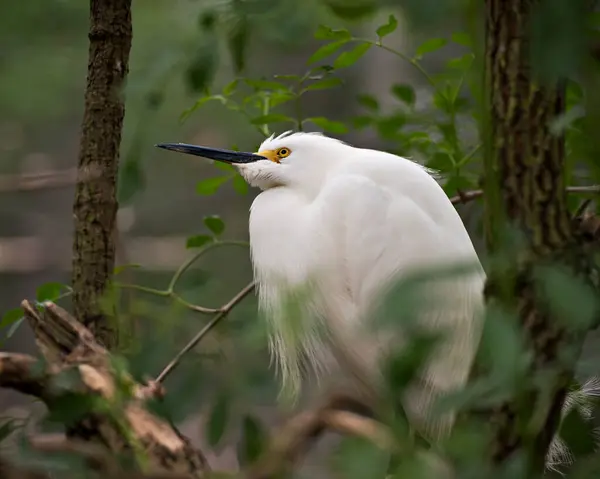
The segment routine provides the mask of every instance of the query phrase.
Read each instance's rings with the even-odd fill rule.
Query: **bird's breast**
[[[319,237],[315,233],[315,222],[310,203],[290,192],[275,189],[262,192],[255,200],[251,208],[249,226],[249,232],[253,265],[259,281],[281,282],[290,285],[300,285],[308,280],[313,275],[320,262],[318,258],[318,250],[319,246],[314,239]]]

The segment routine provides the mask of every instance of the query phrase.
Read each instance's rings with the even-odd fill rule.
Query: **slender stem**
[[[464,203],[471,201],[480,197],[484,195],[484,190],[472,190],[457,194],[456,196],[450,198],[450,200],[453,204]],[[567,193],[576,194],[600,194],[600,185],[590,185],[588,186],[574,186],[566,188]]]
[[[157,383],[163,382],[168,375],[172,372],[179,363],[185,354],[186,354],[196,346],[232,309],[235,306],[245,298],[250,293],[254,290],[255,285],[253,281],[245,287],[239,292],[227,303],[220,308],[219,308],[218,312],[182,349],[167,365],[157,377],[155,381]]]
[[[222,241],[216,240],[216,241],[209,243],[196,252],[196,254],[191,257],[181,265],[172,278],[167,289],[169,293],[173,292],[176,284],[183,274],[185,272],[199,259],[210,250],[224,246],[248,246],[248,242],[238,241]]]
[[[204,314],[213,314],[219,312],[223,308],[209,308],[196,305],[187,301],[174,291],[176,284],[183,274],[199,259],[207,252],[218,247],[225,246],[242,246],[247,247],[249,243],[242,241],[215,241],[206,245],[198,251],[180,266],[173,276],[166,290],[161,290],[140,285],[124,283],[113,283],[113,286],[134,290],[161,297],[167,297],[172,299],[178,303],[191,310]]]
[[[352,39],[353,41],[364,42],[380,48],[391,53],[409,63],[422,74],[433,87],[437,89],[437,85],[435,81],[419,63],[416,59],[412,58],[405,54],[383,44],[378,41],[374,41],[369,39],[355,37]]]
[[[125,283],[118,283],[114,282],[113,285],[118,288],[134,290],[158,296],[165,297],[170,297],[169,291],[157,289],[135,284]]]

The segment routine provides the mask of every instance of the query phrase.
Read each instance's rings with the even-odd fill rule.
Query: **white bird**
[[[448,430],[452,422],[452,414],[433,418],[429,409],[433,400],[442,393],[461,388],[467,379],[479,339],[485,275],[463,222],[441,187],[428,169],[408,159],[381,151],[357,148],[320,134],[287,132],[264,140],[257,153],[238,152],[178,143],[158,144],[162,148],[234,164],[248,183],[262,190],[251,206],[249,227],[252,262],[258,287],[259,305],[271,327],[270,345],[285,387],[297,394],[301,386],[303,361],[310,363],[318,375],[336,378],[340,372],[349,373],[360,390],[376,391],[380,383],[379,362],[388,348],[402,345],[402,337],[369,328],[369,322],[385,293],[399,280],[424,269],[451,266],[464,261],[476,266],[469,274],[454,279],[433,281],[426,285],[427,302],[418,317],[421,324],[446,334],[443,344],[424,369],[419,382],[411,388],[404,399],[404,407],[414,421],[431,434],[438,435]],[[290,302],[299,308],[296,315],[289,307]]]

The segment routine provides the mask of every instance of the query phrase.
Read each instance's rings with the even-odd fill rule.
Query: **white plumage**
[[[263,190],[252,204],[250,216],[250,244],[261,309],[271,324],[271,348],[281,373],[284,387],[296,394],[301,386],[301,360],[307,360],[319,375],[338,374],[339,368],[367,387],[377,388],[377,362],[386,345],[399,345],[402,338],[375,334],[367,327],[378,301],[393,281],[426,267],[441,267],[463,261],[479,264],[475,273],[461,278],[428,284],[427,294],[432,301],[421,315],[423,324],[448,329],[448,339],[424,375],[425,384],[412,390],[406,406],[421,420],[431,398],[441,392],[462,386],[467,378],[478,337],[484,275],[471,241],[457,212],[430,172],[415,162],[384,152],[357,148],[318,134],[286,134],[264,140],[258,154],[272,159],[238,165],[241,174],[250,184]],[[281,147],[289,155],[274,162],[274,156]],[[296,296],[298,311],[285,307]],[[428,427],[439,431],[440,421],[429,422]],[[442,424],[449,425],[447,417]]]
[[[390,347],[402,347],[405,340],[401,328],[379,332],[369,327],[381,300],[395,282],[417,272],[464,264],[472,266],[468,274],[457,277],[438,276],[424,283],[417,294],[423,300],[417,316],[418,324],[444,334],[442,344],[402,399],[406,410],[420,428],[434,436],[446,433],[452,424],[452,414],[434,418],[429,409],[432,401],[442,393],[461,388],[466,382],[480,337],[485,275],[471,241],[457,212],[429,170],[414,162],[385,152],[356,148],[319,134],[287,132],[277,137],[272,136],[262,143],[257,154],[179,143],[162,143],[157,147],[234,164],[248,183],[263,190],[252,204],[250,216],[251,253],[259,295],[259,304],[270,325],[270,348],[281,374],[284,389],[297,396],[302,384],[304,363],[311,364],[317,374],[335,386],[340,378],[348,378],[363,396],[373,400],[381,380],[379,361]],[[580,406],[599,394],[597,382],[589,381],[579,390],[568,395],[563,414],[575,405]],[[569,452],[556,436],[546,461],[550,468],[569,461]]]

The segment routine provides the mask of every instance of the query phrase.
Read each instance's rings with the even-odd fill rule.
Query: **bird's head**
[[[350,146],[339,141],[316,133],[295,133],[287,132],[277,136],[273,135],[262,142],[257,153],[243,152],[179,143],[163,143],[155,146],[178,152],[199,156],[234,165],[249,184],[264,190],[280,186],[299,186],[309,188],[318,188],[321,182],[338,161],[349,154],[348,149],[353,150]]]

